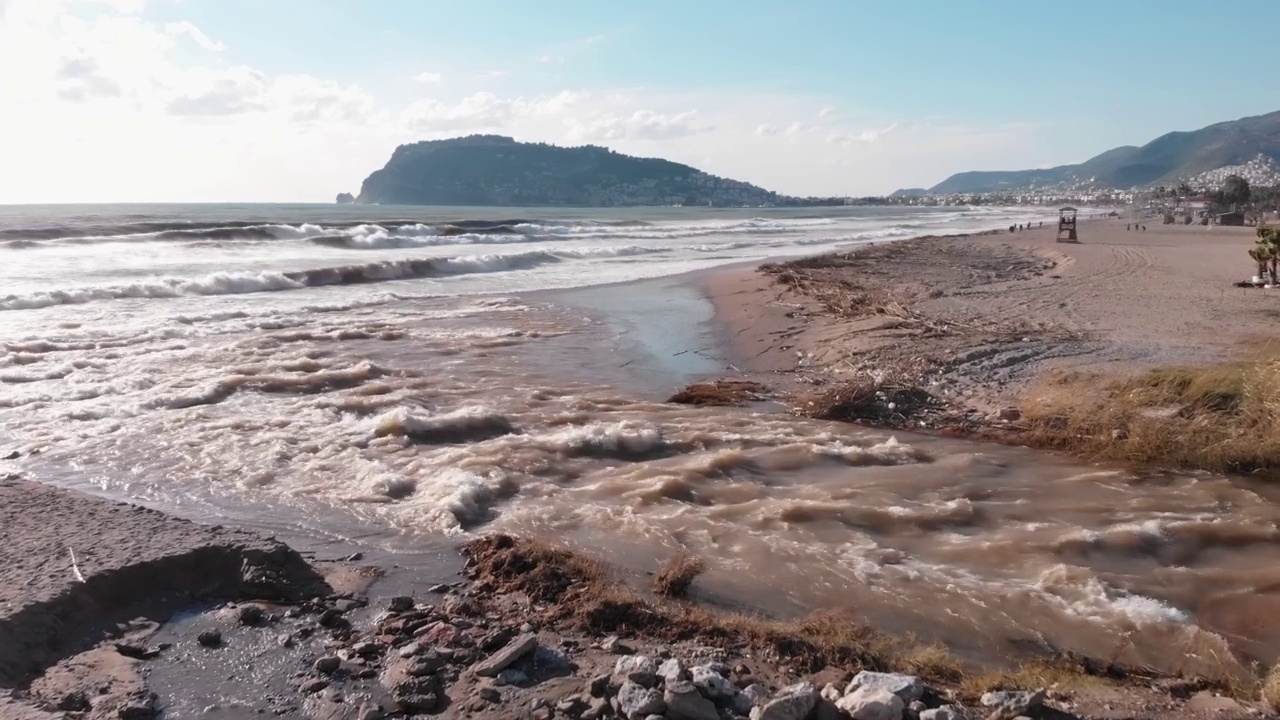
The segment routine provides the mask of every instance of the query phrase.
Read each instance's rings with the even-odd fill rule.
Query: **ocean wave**
[[[565,249],[553,251],[537,250],[517,253],[393,260],[295,271],[219,272],[197,277],[158,277],[127,284],[76,287],[0,297],[0,310],[24,310],[105,300],[171,298],[189,296],[242,294],[291,290],[332,285],[348,285],[456,275],[521,270],[564,261],[627,256],[664,252],[669,249],[632,246]]]

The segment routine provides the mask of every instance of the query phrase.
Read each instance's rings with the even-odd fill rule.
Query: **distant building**
[[[1190,214],[1197,214],[1211,210],[1213,206],[1213,199],[1205,196],[1197,196],[1191,197],[1179,198],[1176,205],[1176,210]]]
[[[1215,217],[1216,224],[1226,226],[1242,226],[1246,223],[1244,213],[1233,211],[1217,214]]]

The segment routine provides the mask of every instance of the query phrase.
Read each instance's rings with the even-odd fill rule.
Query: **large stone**
[[[770,693],[767,687],[759,683],[752,683],[742,690],[742,694],[748,698],[754,705],[762,704],[769,699]]]
[[[803,720],[813,709],[818,699],[818,691],[812,683],[802,682],[783,689],[774,698],[763,705],[753,709],[751,716],[752,720]]]
[[[672,683],[681,680],[688,679],[688,673],[682,662],[677,658],[673,657],[663,662],[658,668],[657,675],[662,678],[665,683]]]
[[[733,711],[739,715],[745,716],[749,714],[751,710],[755,705],[754,699],[743,691],[739,691],[729,700],[729,706]]]
[[[715,705],[710,699],[706,698],[692,682],[685,680],[677,680],[666,684],[664,695],[664,701],[666,705],[666,716],[672,720],[721,720]]]
[[[736,691],[736,689],[730,680],[718,672],[716,668],[709,665],[701,665],[693,668],[691,672],[693,684],[707,697],[713,700],[731,698]]]
[[[641,720],[653,714],[662,714],[666,708],[663,694],[655,689],[647,688],[631,680],[625,680],[622,685],[616,697],[620,714],[628,720]]]
[[[1044,690],[1032,691],[995,691],[985,693],[981,698],[981,703],[984,707],[992,709],[992,717],[1012,718],[1029,714],[1034,710],[1043,706],[1046,696]]]
[[[619,658],[615,664],[614,675],[633,682],[647,688],[653,687],[656,681],[657,667],[655,663],[650,657],[642,655],[632,655]]]
[[[885,689],[868,685],[859,688],[836,702],[836,707],[855,720],[902,720],[905,704],[899,696]]]
[[[535,649],[533,661],[537,668],[554,672],[566,670],[571,667],[571,661],[568,655],[563,651],[557,648],[544,646],[540,646]]]
[[[537,637],[532,634],[523,634],[512,640],[503,648],[494,653],[488,658],[475,666],[474,671],[479,676],[493,677],[525,655],[535,650],[537,646]]]
[[[869,687],[884,690],[897,696],[903,701],[904,705],[921,698],[924,691],[924,683],[917,677],[903,674],[863,671],[857,674],[845,689],[845,695],[849,695],[864,687]]]

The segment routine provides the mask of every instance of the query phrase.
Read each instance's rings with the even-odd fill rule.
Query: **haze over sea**
[[[707,302],[676,273],[910,236],[975,231],[1043,218],[1032,210],[983,208],[635,209],[586,210],[237,205],[0,207],[0,416],[21,470],[38,479],[146,502],[191,517],[413,548],[446,548],[467,533],[506,529],[551,538],[641,569],[682,548],[709,561],[708,582],[731,601],[785,613],[818,607],[853,606],[887,629],[921,632],[981,657],[1007,657],[1013,641],[1062,643],[1100,654],[1112,650],[1117,630],[1133,633],[1136,656],[1156,664],[1178,647],[1225,648],[1203,603],[1250,581],[1238,557],[1168,572],[1134,546],[1214,549],[1276,532],[1266,496],[1220,478],[1169,477],[1131,498],[1131,474],[1079,466],[1046,454],[795,418],[774,408],[693,408],[660,402],[675,385],[724,368]],[[1267,563],[1270,544],[1242,553]]]

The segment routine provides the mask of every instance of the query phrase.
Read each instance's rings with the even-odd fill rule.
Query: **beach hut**
[[[1078,242],[1077,227],[1077,209],[1073,207],[1062,207],[1059,212],[1059,221],[1057,239],[1058,242],[1068,241],[1069,242]]]

